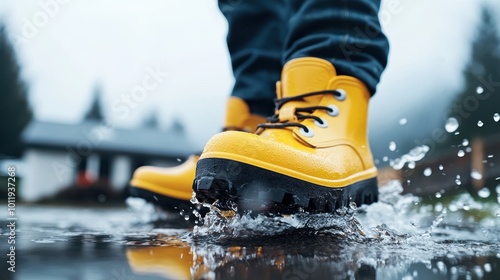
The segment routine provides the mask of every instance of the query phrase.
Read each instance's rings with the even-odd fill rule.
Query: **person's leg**
[[[288,0],[219,0],[219,6],[221,11],[227,19],[229,25],[227,39],[228,50],[230,54],[235,81],[234,87],[231,95],[243,99],[249,106],[252,113],[267,116],[271,115],[275,109],[272,101],[275,97],[275,84],[279,79],[282,66],[282,57],[287,29],[287,23],[289,16],[289,10]]]
[[[378,193],[376,176],[377,172],[368,143],[367,130],[368,102],[375,89],[387,59],[388,43],[381,31],[377,16],[379,0],[294,0],[294,13],[289,23],[290,27],[281,80],[277,85],[277,113],[254,134],[229,132],[216,135],[207,143],[198,163],[194,189],[199,201],[211,203],[222,209],[232,209],[236,204],[239,210],[268,211],[282,213],[293,213],[304,210],[314,212],[332,212],[353,202],[359,204],[377,202]]]
[[[355,77],[364,82],[373,96],[381,75],[386,66],[389,48],[389,43],[382,31],[378,17],[378,13],[381,0],[295,0],[294,13],[289,22],[289,31],[285,45],[286,50],[283,57],[284,63],[292,59],[304,57],[313,57],[320,58],[330,61],[335,67],[338,75],[345,75]]]

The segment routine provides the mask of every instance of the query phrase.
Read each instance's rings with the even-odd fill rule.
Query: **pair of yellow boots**
[[[251,114],[246,103],[239,98],[231,97],[228,103],[225,127],[229,130],[213,136],[208,142],[201,156],[194,155],[181,165],[170,168],[144,167],[137,169],[131,181],[132,192],[140,196],[144,194],[153,194],[162,198],[166,208],[175,208],[178,203],[187,204],[194,194],[199,202],[211,204],[221,209],[246,210],[287,214],[303,211],[312,212],[333,212],[354,202],[358,205],[371,203],[377,200],[378,193],[376,180],[377,172],[367,138],[367,118],[370,95],[365,85],[357,79],[349,76],[338,76],[331,62],[317,58],[300,58],[289,61],[283,68],[281,79],[277,84],[276,114],[267,119]]]

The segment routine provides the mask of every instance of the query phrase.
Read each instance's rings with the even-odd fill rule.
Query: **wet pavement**
[[[500,279],[500,204],[495,201],[478,203],[466,193],[451,200],[427,205],[412,195],[400,195],[400,186],[389,186],[382,189],[381,202],[372,205],[340,211],[335,215],[325,214],[310,215],[303,213],[287,217],[231,216],[213,211],[207,214],[204,226],[186,227],[183,217],[176,213],[167,215],[137,201],[129,201],[130,207],[85,207],[19,205],[17,210],[16,259],[16,273],[9,272],[6,253],[9,247],[6,215],[1,215],[0,258],[1,279],[237,279],[406,279]]]

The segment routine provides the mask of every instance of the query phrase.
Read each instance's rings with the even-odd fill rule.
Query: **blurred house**
[[[182,127],[176,126],[166,131],[161,131],[154,128],[147,128],[125,129],[108,127],[104,122],[87,121],[77,124],[68,124],[34,121],[28,125],[23,133],[22,138],[26,147],[24,155],[24,176],[20,194],[25,201],[35,201],[52,196],[66,188],[86,188],[98,184],[103,187],[117,190],[124,189],[136,168],[143,165],[168,166],[176,165],[197,149],[189,142]]]

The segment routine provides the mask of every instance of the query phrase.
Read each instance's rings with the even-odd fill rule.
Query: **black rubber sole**
[[[165,211],[170,212],[179,212],[183,211],[186,213],[192,213],[193,210],[197,210],[201,215],[202,217],[208,212],[207,209],[193,204],[189,201],[182,200],[166,196],[153,192],[137,187],[131,186],[129,188],[129,197],[135,197],[140,198],[159,207]],[[198,218],[193,215],[194,214],[190,214],[190,220],[194,221]]]
[[[330,188],[314,184],[250,165],[230,160],[209,158],[198,161],[196,177],[193,186],[198,202],[212,204],[222,210],[236,210],[241,213],[249,210],[260,213],[293,214],[301,211],[310,212],[328,212],[332,213],[341,208],[350,206],[351,202],[355,202],[358,206],[362,204],[369,204],[378,201],[378,195],[377,178],[372,178],[341,188]]]

